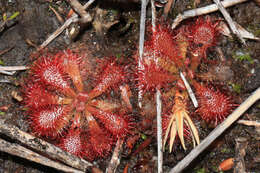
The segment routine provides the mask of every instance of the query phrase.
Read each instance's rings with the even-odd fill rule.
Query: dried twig
[[[10,47],[4,50],[0,51],[0,56],[8,52],[15,47],[13,46]]]
[[[260,40],[260,38],[255,36],[254,35],[254,34],[248,31],[240,25],[238,23],[234,22],[235,25],[243,38],[255,40]],[[231,37],[232,37],[231,34],[231,32],[229,28],[225,22],[220,22],[218,28],[219,28],[221,33],[226,36]]]
[[[115,173],[118,165],[120,164],[120,155],[121,153],[124,140],[122,139],[118,139],[116,145],[116,146],[113,153],[111,160],[108,167],[106,171],[106,173]]]
[[[7,71],[3,69],[1,69],[1,67],[2,67],[4,66],[0,66],[0,72],[0,73],[8,75],[13,75],[15,72],[15,70],[11,70],[11,72]],[[8,52],[15,47],[13,46],[11,47],[6,49],[2,51],[0,51],[0,56]],[[17,67],[16,65],[15,67]]]
[[[67,166],[58,162],[53,161],[30,150],[15,143],[10,143],[0,139],[0,151],[8,153],[12,155],[13,155],[27,159],[34,162],[39,163],[43,165],[47,166],[66,172],[81,173],[85,173],[82,171],[80,171],[73,168]]]
[[[161,116],[162,108],[161,94],[160,89],[157,88],[156,95],[156,101],[157,119],[157,144],[158,166],[158,173],[162,173],[163,171],[162,167],[163,163],[163,158],[162,141],[162,120]],[[152,24],[153,32],[155,31],[156,27],[156,11],[155,7],[154,0],[151,0],[152,16]],[[155,59],[155,62],[157,62],[157,59]]]
[[[51,6],[48,7],[53,11],[53,12],[56,16],[56,17],[60,23],[64,23],[64,20],[58,12]]]
[[[254,121],[244,120],[240,120],[236,123],[242,124],[247,126],[251,126],[260,127],[260,122]]]
[[[0,71],[15,71],[26,70],[29,68],[25,66],[0,66]]]
[[[182,79],[186,88],[188,92],[189,96],[191,99],[195,108],[199,107],[198,106],[198,102],[193,91],[192,90],[188,82],[182,72],[180,72],[181,79]]]
[[[16,71],[9,71],[11,72],[7,71],[0,71],[0,73],[7,75],[11,75],[10,76],[15,74]]]
[[[147,0],[142,0],[141,3],[141,9],[140,30],[139,35],[140,33],[139,40],[139,54],[138,65],[138,69],[143,69],[142,60],[144,45],[144,38],[145,28],[146,12]],[[142,105],[142,102],[141,104],[142,98],[142,94],[143,94],[141,89],[139,87],[138,96],[138,105],[141,109]]]
[[[80,21],[83,23],[87,23],[91,21],[92,19],[92,18],[89,13],[86,12],[84,6],[83,6],[76,0],[67,0],[68,2],[72,7],[80,16],[81,17]]]
[[[66,164],[78,169],[84,171],[90,166],[92,166],[92,164],[69,153],[64,151],[57,147],[51,144],[33,136],[27,133],[20,130],[16,127],[12,125],[8,124],[5,123],[3,119],[0,119],[0,133],[2,133],[11,138],[19,141],[23,144],[35,150],[46,154],[51,158],[59,160]]]
[[[65,21],[65,23],[54,32],[39,46],[38,50],[40,50],[44,48],[52,41],[58,36],[69,26],[70,26],[71,23],[75,23],[75,22],[79,21],[79,19],[77,15],[73,15],[72,17]]]
[[[162,141],[162,120],[161,116],[162,108],[161,93],[159,89],[157,89],[156,96],[156,102],[157,118],[157,145],[158,161],[158,173],[162,173],[163,171],[163,158]]]
[[[248,143],[247,139],[242,137],[235,139],[236,143],[235,152],[236,150],[235,160],[234,173],[245,173],[246,171],[244,157],[246,155],[246,151],[245,151],[247,147]]]
[[[0,66],[0,73],[8,75],[12,75],[17,71],[23,70],[27,70],[29,68],[25,66]]]
[[[155,27],[156,23],[155,25],[156,19],[156,11],[155,4],[154,0],[151,0],[151,4],[152,14],[152,28],[155,29]]]
[[[228,23],[233,33],[237,35],[237,36],[244,45],[246,45],[245,41],[241,35],[235,24],[232,19],[230,15],[227,11],[223,5],[220,1],[221,0],[212,0],[217,4],[218,8],[223,15],[225,19]]]
[[[193,17],[210,13],[214,12],[218,10],[218,6],[216,4],[212,4],[207,6],[195,9],[185,11],[183,14],[179,14],[174,21],[172,25],[172,29],[176,28],[177,25],[182,21],[189,18]],[[223,2],[222,0],[222,4],[225,8],[241,3],[248,1],[246,0],[224,0]]]
[[[71,23],[75,23],[79,21],[81,19],[79,19],[77,14],[73,14],[70,18],[66,20],[64,24],[54,32],[39,46],[38,50],[40,50],[44,48],[52,41],[63,32],[66,28],[70,26]],[[87,9],[94,1],[95,0],[90,0],[90,1],[86,3],[83,7],[83,9]],[[90,20],[89,18],[90,22],[92,19]]]
[[[96,0],[90,0],[82,7],[85,9],[86,9]]]
[[[194,159],[205,149],[218,137],[234,122],[251,106],[259,99],[260,99],[260,88],[258,88],[255,92],[250,95],[250,97],[245,100],[233,113],[228,116],[228,118],[215,128],[200,144],[196,147],[180,162],[173,168],[170,171],[170,173],[177,173],[181,172],[184,168],[188,166],[193,159]]]

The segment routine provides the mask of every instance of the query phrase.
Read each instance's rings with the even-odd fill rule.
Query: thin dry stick
[[[59,160],[66,164],[70,166],[81,170],[84,171],[90,166],[92,166],[92,164],[69,153],[64,151],[57,147],[51,144],[33,136],[27,133],[22,131],[15,126],[5,123],[3,119],[0,119],[0,133],[2,133],[11,138],[19,141],[23,144],[35,150],[40,152],[45,153],[51,158]]]
[[[74,13],[70,18],[65,21],[65,23],[54,32],[39,46],[38,50],[40,50],[44,48],[52,41],[63,32],[66,28],[70,26],[71,23],[74,23],[79,21],[78,15]],[[87,2],[83,7],[85,9],[87,9],[94,1],[95,0],[91,0]]]
[[[21,70],[25,70],[29,68],[25,66],[0,66],[0,73],[8,75],[13,75],[16,71]]]
[[[116,146],[113,153],[111,160],[108,167],[106,171],[106,173],[115,173],[117,168],[120,163],[120,157],[121,153],[124,140],[125,139],[118,139],[116,145]]]
[[[15,71],[26,70],[29,68],[25,66],[0,66],[0,71]]]
[[[53,12],[56,16],[56,17],[60,23],[64,23],[64,20],[58,12],[51,6],[48,7],[53,11]]]
[[[172,29],[176,28],[177,25],[182,21],[189,18],[193,17],[210,13],[214,12],[218,10],[218,6],[216,4],[212,4],[207,6],[195,9],[185,11],[183,14],[179,14],[174,21],[172,25]],[[222,0],[222,4],[225,8],[241,3],[248,1],[246,0],[224,0],[223,2]]]
[[[194,159],[205,149],[218,137],[234,122],[251,106],[259,99],[260,99],[260,88],[258,88],[255,92],[250,95],[250,97],[245,100],[233,113],[228,116],[228,118],[215,128],[200,144],[196,147],[180,162],[173,168],[170,171],[170,173],[178,173],[180,172],[190,164],[193,159]]]
[[[161,93],[159,89],[157,89],[156,96],[156,102],[157,118],[157,145],[158,161],[158,173],[162,173],[163,171],[163,158],[162,141],[162,120],[161,116],[162,106],[161,97]]]
[[[156,20],[156,11],[155,4],[154,0],[151,0],[151,4],[152,14],[152,27],[154,30],[156,26],[156,22],[155,24]]]
[[[69,19],[65,21],[65,23],[54,32],[39,46],[38,50],[40,50],[44,48],[52,41],[58,36],[69,26],[70,26],[71,23],[74,23],[78,21],[79,19],[77,15],[75,15],[69,18]]]
[[[80,19],[82,23],[87,23],[91,21],[92,19],[92,18],[89,13],[86,12],[84,6],[83,6],[76,0],[67,0],[67,1],[78,14],[80,15],[81,19]]]
[[[180,72],[181,79],[182,79],[186,88],[188,92],[189,96],[191,99],[195,108],[199,107],[198,106],[198,102],[193,91],[192,90],[188,82],[182,72]]]
[[[162,141],[162,120],[161,116],[162,108],[161,94],[160,89],[157,89],[156,95],[156,99],[157,117],[157,146],[158,164],[158,173],[162,173],[163,171],[162,167],[163,163],[163,158]],[[151,0],[152,16],[152,26],[154,32],[156,28],[156,11],[155,7],[154,0]],[[157,59],[154,60],[157,62]]]
[[[83,7],[85,10],[96,0],[89,0]]]
[[[12,72],[6,71],[0,71],[0,73],[7,75],[14,75],[16,71],[10,71]]]
[[[147,0],[142,0],[141,3],[142,3],[141,6],[140,28],[139,45],[139,54],[138,65],[138,69],[143,69],[142,60],[144,45],[144,38],[145,28],[146,12]],[[141,109],[142,106],[142,102],[141,104],[142,98],[142,91],[139,87],[138,96],[138,104]]]
[[[82,171],[80,171],[73,168],[67,166],[58,162],[53,161],[30,150],[17,144],[10,143],[0,139],[0,151],[8,153],[19,157],[24,158],[37,163],[47,166],[66,172],[81,173],[85,173]]]
[[[218,8],[224,17],[225,19],[228,23],[233,33],[237,35],[237,36],[244,45],[246,45],[246,43],[241,34],[237,28],[230,15],[227,11],[223,5],[220,1],[221,0],[212,0],[217,4]]]
[[[241,124],[248,126],[251,126],[260,127],[260,122],[254,121],[244,120],[240,120],[236,123]]]
[[[10,47],[4,50],[0,51],[0,56],[3,55],[8,52],[15,47],[13,46]]]

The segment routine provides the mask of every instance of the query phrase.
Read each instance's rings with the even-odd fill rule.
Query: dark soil
[[[111,0],[107,5],[98,0],[89,11],[94,18],[93,24],[87,26],[73,25],[80,28],[79,33],[76,38],[70,39],[63,33],[47,46],[50,51],[85,44],[88,48],[94,57],[114,56],[119,57],[123,55],[128,60],[136,50],[139,38],[140,8],[140,4],[130,0],[119,0],[115,1]],[[0,0],[0,24],[2,21],[2,17],[5,13],[9,16],[15,12],[19,11],[20,15],[11,22],[10,21],[4,29],[0,29],[0,52],[12,47],[7,53],[0,55],[0,63],[5,66],[30,65],[33,60],[30,55],[37,50],[32,45],[28,44],[28,40],[36,45],[40,45],[53,32],[61,25],[54,13],[50,10],[49,5],[53,7],[65,18],[70,8],[64,1],[52,0],[53,1],[41,0]],[[237,39],[232,39],[222,36],[217,46],[221,48],[224,54],[226,60],[225,64],[211,65],[212,73],[217,76],[219,82],[233,97],[236,103],[240,103],[248,97],[254,90],[260,86],[260,42],[250,40],[246,40],[247,46],[242,45]],[[245,164],[247,172],[260,172],[260,165],[259,161],[260,153],[260,132],[253,127],[238,124],[235,123],[191,164],[184,172],[194,172],[198,173],[211,172],[219,172],[217,169],[219,164],[224,160],[231,157],[235,157],[235,139],[241,137],[245,137],[248,142],[245,158]],[[14,91],[18,92],[18,95],[22,96],[21,92],[24,79],[28,72],[21,71],[11,75],[0,74],[0,108],[7,106],[8,110],[0,109],[0,116],[23,131],[30,132],[26,115],[23,108],[23,104],[15,99],[11,94]],[[122,173],[124,168],[128,163],[130,172],[156,172],[157,146],[156,139],[153,139],[150,145],[137,155],[133,156],[129,156],[125,150],[120,164],[117,171]],[[252,0],[227,9],[233,19],[242,26],[256,36],[260,37],[260,7],[256,5]],[[32,172],[38,173],[45,172],[55,172],[57,171],[28,161],[24,159],[0,152],[0,173],[17,172],[15,173]],[[191,144],[186,152],[180,146],[176,146],[172,154],[164,152],[164,171],[168,171],[191,151],[192,147]],[[258,100],[240,119],[252,120],[260,122],[260,103]],[[169,13],[169,23],[171,23],[177,13],[193,7],[193,1],[178,1],[173,12]],[[199,120],[195,119],[195,124],[199,127],[201,141],[214,129]],[[104,170],[110,159],[96,161],[98,167]],[[218,12],[209,15],[217,18],[223,16]],[[98,9],[105,14],[105,17],[98,18]],[[110,27],[106,27],[108,23],[114,21],[118,22]],[[210,3],[209,1],[204,1],[198,6],[203,6]],[[137,145],[133,150],[144,140],[140,138]],[[210,57],[214,56],[216,51],[212,50]],[[151,17],[149,7],[148,12],[148,21]],[[101,29],[97,29],[97,24],[101,24]],[[145,133],[145,137],[149,137],[149,133]],[[158,9],[159,15],[163,9]],[[206,65],[202,69],[207,69]]]

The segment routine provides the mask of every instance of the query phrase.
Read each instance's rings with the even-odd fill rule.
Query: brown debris
[[[235,149],[236,153],[235,158],[235,165],[233,173],[245,173],[246,171],[244,157],[246,154],[246,150],[248,143],[246,138],[244,138],[240,137],[235,140],[236,141],[236,145]]]

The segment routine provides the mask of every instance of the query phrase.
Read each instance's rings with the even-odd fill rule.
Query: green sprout
[[[230,84],[235,92],[239,94],[241,91],[241,85],[233,83],[230,83]]]
[[[251,64],[255,63],[254,62],[252,58],[249,53],[246,53],[238,51],[237,52],[233,54],[233,58],[234,58],[240,61],[247,61]]]
[[[206,169],[205,168],[201,168],[197,170],[196,169],[196,173],[206,173]]]
[[[4,65],[4,64],[3,60],[0,60],[0,65]]]
[[[11,16],[7,18],[7,15],[3,15],[3,21],[6,21],[15,19],[20,13],[18,12],[16,12],[11,15]]]
[[[144,140],[148,138],[147,137],[145,134],[141,134],[141,138]]]

